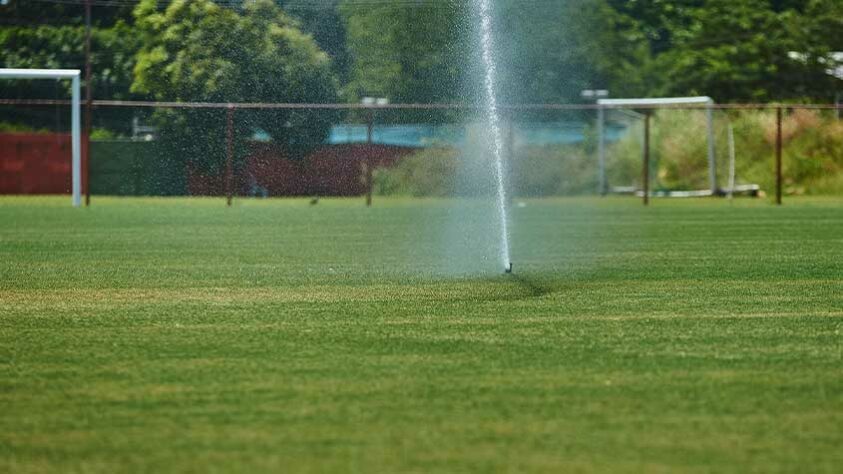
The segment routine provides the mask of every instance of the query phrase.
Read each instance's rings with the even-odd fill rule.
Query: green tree
[[[0,58],[4,67],[27,68],[71,68],[84,69],[85,60],[84,51],[85,30],[83,26],[62,26],[40,25],[33,27],[16,26],[0,28]],[[138,43],[131,27],[119,20],[114,26],[110,27],[92,29],[92,69],[94,73],[94,86],[93,95],[97,98],[126,99],[130,97],[129,91],[133,78],[134,57],[138,49]],[[42,87],[52,90],[52,86],[28,81],[31,88],[23,88],[18,95],[35,91]]]
[[[84,70],[85,61],[84,52],[85,28],[78,25],[42,25],[32,26],[7,26],[0,28],[0,63],[3,67],[22,68],[63,68]],[[138,97],[129,91],[132,83],[135,57],[139,44],[131,26],[120,20],[111,26],[92,28],[92,66],[94,87],[92,91],[94,99],[113,99],[124,100]],[[70,99],[70,82],[22,80],[18,81],[0,81],[0,93],[3,97],[25,99]],[[47,108],[16,108],[3,113],[7,120],[26,124],[38,128],[55,122],[55,111]],[[130,130],[132,111],[126,109],[100,108],[94,116],[94,126],[125,133]]]
[[[499,93],[504,103],[576,101],[582,88],[608,87],[621,94],[640,92],[643,88],[639,64],[649,57],[644,38],[631,18],[611,8],[605,0],[569,0],[565,2],[539,2],[528,7],[516,0],[502,0],[494,3],[495,56],[499,63]],[[347,22],[349,47],[353,56],[352,78],[347,90],[351,98],[366,94],[384,95],[396,102],[472,102],[478,100],[482,78],[477,13],[470,2],[423,2],[417,5],[400,4],[361,8],[358,2],[349,1],[341,7]]]
[[[617,12],[626,16],[637,24],[637,29],[647,42],[653,55],[657,55],[670,50],[673,46],[673,40],[676,33],[687,29],[693,20],[693,13],[705,4],[707,0],[650,0],[646,1],[634,0],[607,0],[609,6]]]
[[[805,7],[804,14],[800,16],[797,31],[801,38],[800,56],[803,74],[797,84],[801,96],[816,98],[829,102],[834,99],[833,94],[838,93],[843,93],[843,79],[832,76],[829,71],[843,66],[843,60],[833,54],[843,52],[843,3],[838,0],[810,0]]]
[[[462,79],[466,64],[465,39],[463,28],[465,6],[455,2],[428,2],[367,5],[349,0],[340,6],[346,22],[348,33],[348,47],[354,60],[350,80],[345,90],[348,100],[356,100],[365,95],[384,96],[395,102],[449,102],[460,96],[463,91]]]
[[[684,29],[672,31],[673,47],[658,57],[656,61],[656,92],[660,95],[710,95],[719,101],[740,100],[761,101],[769,99],[776,94],[764,82],[788,70],[789,63],[788,52],[796,45],[784,30],[781,15],[771,10],[766,0],[711,0],[703,7],[692,11],[690,23]]]
[[[0,17],[3,25],[14,26],[58,25],[83,25],[85,21],[85,6],[83,1],[60,1],[6,0],[5,4],[0,4]],[[92,25],[99,27],[109,27],[121,21],[126,22],[132,20],[132,7],[122,2],[104,5],[100,2],[96,2],[95,7],[91,9]]]
[[[528,8],[516,0],[501,1],[497,14],[499,27],[497,31],[503,77],[501,82],[511,90],[503,92],[514,102],[571,102],[579,100],[581,89],[606,88],[616,95],[636,95],[643,92],[641,65],[649,58],[646,42],[635,21],[614,9],[604,0],[572,0],[549,4],[540,3],[538,7]]]
[[[240,12],[220,7],[209,0],[176,0],[161,8],[155,0],[143,0],[135,10],[136,24],[141,36],[142,47],[138,55],[132,91],[146,93],[161,101],[327,103],[337,101],[337,85],[328,56],[320,50],[312,38],[299,30],[296,22],[269,0],[247,1]],[[225,158],[225,111],[204,109],[160,109],[154,116],[162,128],[162,138],[172,152],[182,159],[212,170],[220,168]],[[242,155],[244,141],[258,129],[267,133],[292,156],[302,156],[308,149],[324,140],[333,119],[330,115],[277,109],[237,112],[235,137],[238,156]]]
[[[838,80],[829,75],[830,52],[840,47],[840,32],[843,28],[843,4],[836,0],[792,1],[788,0],[709,0],[684,11],[683,20],[668,27],[669,47],[662,49],[648,71],[648,82],[653,85],[650,93],[654,95],[709,95],[721,101],[828,100]]]
[[[321,0],[318,4],[314,4],[312,0],[276,0],[281,8],[300,21],[301,30],[312,35],[318,46],[331,57],[333,69],[342,84],[348,83],[349,78],[351,60],[346,41],[346,27],[339,11],[339,4],[341,0]]]

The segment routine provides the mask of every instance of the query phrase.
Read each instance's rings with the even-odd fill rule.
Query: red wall
[[[0,134],[0,194],[69,194],[71,190],[71,139],[69,134]]]
[[[235,176],[236,188],[241,195],[249,195],[253,184],[265,188],[270,196],[300,196],[304,195],[335,196],[351,196],[364,194],[366,190],[362,164],[370,157],[375,167],[388,167],[393,165],[402,157],[412,152],[412,148],[377,145],[354,144],[344,145],[326,145],[318,148],[302,160],[286,160],[282,150],[270,144],[254,144],[252,152],[246,159],[243,170]],[[224,195],[224,176],[208,176],[193,170],[188,170],[188,192],[192,195]]]
[[[375,167],[390,167],[414,149],[390,146],[358,144],[320,146],[303,160],[285,160],[283,151],[271,144],[254,143],[241,171],[234,176],[236,189],[240,195],[248,195],[255,184],[267,190],[270,196],[296,196],[309,195],[332,196],[349,196],[364,194],[366,190],[362,164],[370,158]],[[71,190],[71,140],[69,134],[0,134],[0,194],[68,194]],[[225,193],[224,176],[205,174],[187,167],[187,190],[189,195],[221,195]]]

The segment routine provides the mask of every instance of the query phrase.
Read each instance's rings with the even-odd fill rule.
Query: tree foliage
[[[423,2],[417,5],[383,5],[364,9],[351,2],[342,8],[348,25],[349,47],[355,60],[351,80],[346,89],[350,97],[365,95],[383,95],[396,102],[464,102],[477,96],[477,88],[482,81],[477,10],[468,2]],[[495,4],[496,58],[500,63],[499,72],[500,94],[509,102],[567,101],[579,96],[580,88],[610,83],[616,77],[629,78],[629,68],[644,52],[640,38],[626,33],[631,23],[628,18],[611,9],[604,0],[571,0],[550,8],[525,8],[521,1],[501,0]],[[626,90],[634,90],[637,84],[629,83],[622,86]],[[614,62],[609,52],[622,54]]]
[[[65,68],[84,69],[85,60],[84,56],[85,36],[84,26],[65,25],[61,26],[41,25],[35,27],[14,26],[0,29],[0,56],[3,67],[26,68]],[[98,98],[123,99],[129,98],[129,89],[133,79],[134,56],[139,46],[131,27],[120,20],[114,26],[92,29],[92,64],[94,88],[93,95]],[[19,84],[20,88],[16,95],[34,97],[51,97],[53,86],[42,82],[29,81],[25,84]],[[62,97],[66,97],[66,92],[62,92]]]
[[[719,101],[761,101],[794,99],[809,100],[814,99],[829,100],[840,81],[829,75],[830,53],[836,48],[843,50],[840,33],[843,28],[843,10],[838,2],[825,0],[802,2],[801,9],[787,8],[784,2],[778,2],[778,10],[769,0],[708,0],[704,6],[694,9],[685,28],[672,32],[672,47],[657,57],[653,71],[654,81],[659,86],[653,91],[660,94],[710,95]]]
[[[616,95],[636,95],[644,92],[639,67],[649,56],[644,39],[631,18],[615,10],[604,0],[568,0],[550,8],[524,8],[523,4],[515,0],[501,1],[497,14],[498,24],[497,33],[501,47],[500,60],[503,65],[502,85],[510,90],[511,102],[571,102],[579,100],[581,89],[610,88]]]
[[[93,9],[95,96],[103,98],[128,98],[146,94],[171,100],[212,100],[357,101],[363,96],[387,97],[394,102],[464,102],[476,100],[480,79],[476,12],[468,1],[374,2],[355,0],[260,0],[256,1],[180,0],[154,2],[143,0],[131,15],[125,6],[101,6]],[[706,94],[720,101],[828,100],[843,88],[843,82],[827,73],[836,65],[832,53],[843,51],[843,2],[837,0],[579,0],[542,1],[494,0],[500,92],[504,102],[569,102],[578,100],[581,88],[608,88],[615,97]],[[83,10],[80,5],[14,1],[0,7],[1,64],[16,67],[83,67]]]
[[[328,55],[320,50],[311,37],[298,29],[298,24],[269,0],[256,0],[245,3],[241,12],[220,7],[208,0],[177,0],[162,8],[153,0],[143,0],[135,10],[136,26],[140,34],[142,47],[137,57],[132,90],[163,101],[313,103],[328,103],[337,101],[337,86]],[[163,137],[174,145],[188,160],[215,167],[222,163],[225,156],[225,111],[172,109],[159,111],[155,116],[163,128]],[[285,146],[290,154],[297,156],[324,139],[330,124],[330,117],[279,109],[238,112],[236,138],[240,141],[258,129],[268,133],[276,142]]]
[[[17,68],[79,69],[84,71],[85,59],[84,55],[85,35],[84,26],[43,24],[32,27],[12,26],[0,27],[0,63],[2,67]],[[139,45],[131,26],[120,20],[111,26],[92,28],[92,44],[93,98],[98,98],[125,100],[139,97],[128,92],[133,79],[134,58]],[[7,98],[35,99],[70,99],[71,81],[27,80],[0,80],[0,96]],[[69,124],[57,124],[56,116],[63,117],[54,110],[46,108],[16,108],[4,110],[0,115],[3,119],[36,128],[50,127],[67,128]],[[94,125],[128,133],[131,126],[131,112],[126,109],[99,109],[94,116]]]
[[[354,64],[350,80],[345,89],[346,96],[352,101],[364,96],[384,96],[395,102],[450,102],[463,91],[463,79],[466,68],[464,21],[466,6],[456,2],[422,2],[418,4],[380,4],[362,7],[353,1],[340,5],[348,30],[348,45]]]
[[[577,100],[581,88],[609,88],[614,96],[711,95],[718,101],[827,100],[842,83],[827,72],[833,65],[830,52],[843,50],[843,3],[838,0],[577,0],[529,3],[512,0],[494,1],[502,97],[513,102],[568,102]],[[348,90],[350,98],[361,92],[384,95],[395,101],[463,101],[470,96],[470,83],[478,84],[476,20],[468,2],[422,2],[418,5],[383,5],[363,9],[358,2],[347,0],[342,10],[348,24],[348,42],[354,61]]]
[[[351,60],[347,46],[346,31],[346,26],[339,11],[339,0],[321,0],[315,9],[312,0],[276,0],[279,6],[289,14],[300,21],[302,31],[310,34],[322,50],[330,56],[335,74],[342,83],[347,83],[350,72]]]

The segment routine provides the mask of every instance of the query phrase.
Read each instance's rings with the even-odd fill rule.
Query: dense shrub
[[[534,196],[569,195],[576,195],[593,193],[597,188],[597,170],[594,157],[587,154],[581,148],[572,146],[548,146],[526,148],[517,154],[512,166],[511,181],[516,195],[528,197]]]
[[[9,121],[0,121],[0,133],[51,133],[49,129],[43,128],[36,128],[26,124]]]
[[[476,160],[471,154],[452,148],[429,148],[405,157],[395,167],[376,170],[374,181],[376,193],[384,195],[430,196],[435,197],[463,195],[474,196],[495,190],[494,186],[484,181],[491,172],[489,162]],[[532,147],[518,150],[509,166],[508,183],[514,195],[522,197],[585,194],[595,192],[597,185],[594,157],[589,156],[577,147],[560,146],[556,147]],[[466,175],[481,176],[478,180]]]
[[[395,195],[441,197],[454,195],[456,191],[456,179],[458,167],[458,152],[451,148],[428,148],[403,158],[395,167],[376,169],[373,180],[374,192],[381,195]]]

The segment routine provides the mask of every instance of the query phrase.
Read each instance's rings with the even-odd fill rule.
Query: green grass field
[[[537,200],[513,211],[514,276],[462,271],[442,234],[452,201],[380,200],[369,210],[358,200],[326,200],[314,207],[301,200],[240,201],[228,210],[219,199],[95,199],[91,209],[70,209],[68,198],[1,198],[0,208],[0,472],[431,472],[840,472],[843,453],[843,199],[791,199],[778,208],[763,200],[657,200],[646,210],[633,198]]]

